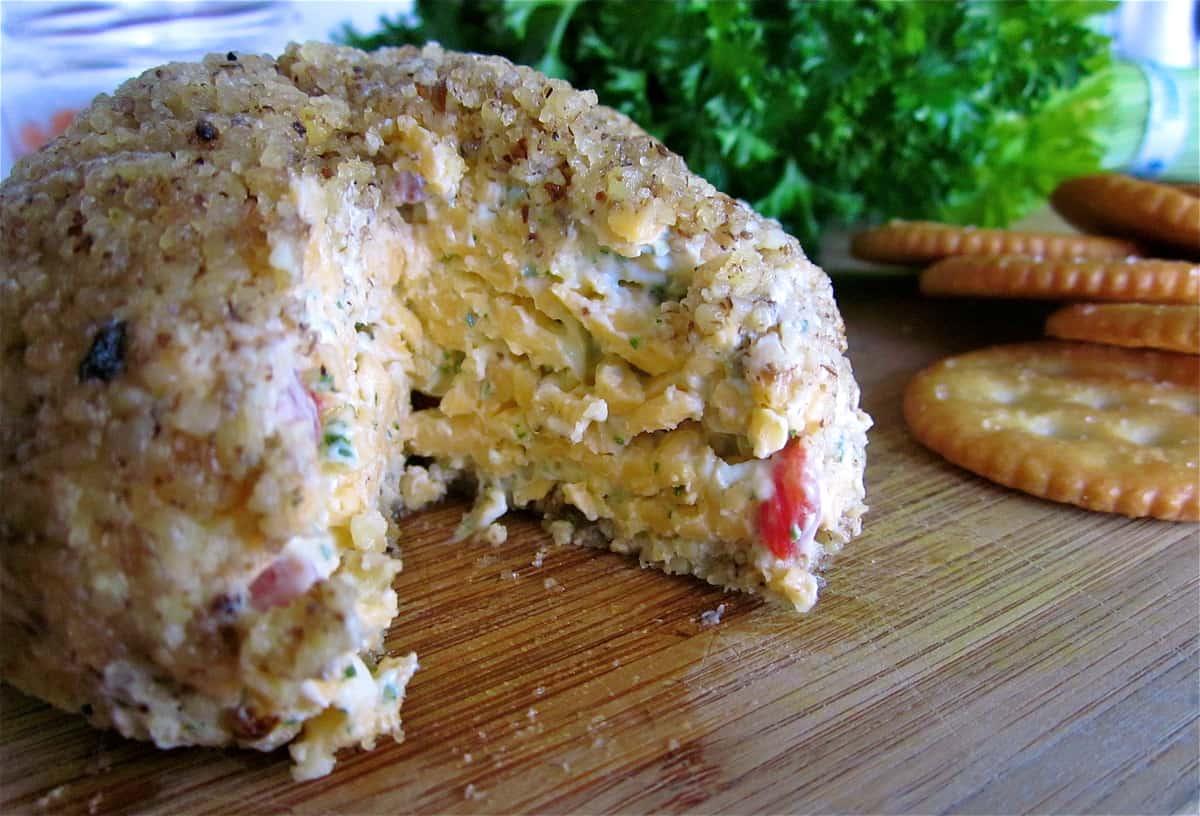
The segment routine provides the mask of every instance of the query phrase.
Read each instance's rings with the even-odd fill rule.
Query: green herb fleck
[[[623,436],[619,435],[614,435],[614,440],[616,444],[620,445],[624,445],[626,440]]]
[[[634,336],[629,339],[629,343],[632,348],[636,350],[640,347],[641,341],[640,337]]]
[[[374,339],[374,324],[362,322],[356,322],[354,325],[355,331],[358,333],[366,334],[369,338]]]
[[[800,540],[802,533],[800,526],[795,523],[791,523],[789,530],[790,538],[793,543]]]
[[[345,668],[343,675],[344,679],[351,679],[356,677],[357,673],[356,669],[354,665],[350,665]]]
[[[321,366],[320,373],[317,384],[319,390],[331,392],[336,391],[334,380],[331,374],[329,374],[325,367]]]
[[[677,485],[673,487],[673,491],[675,496],[682,496],[685,490],[685,485]]]
[[[438,370],[443,376],[452,375],[457,375],[461,370],[465,357],[465,352],[457,351],[443,351],[442,362]]]
[[[335,420],[327,423],[323,436],[323,442],[326,458],[339,464],[354,465],[357,461],[357,456],[351,439],[349,426],[345,422]]]

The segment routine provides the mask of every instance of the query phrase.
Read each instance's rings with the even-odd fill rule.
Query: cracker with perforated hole
[[[851,243],[851,253],[859,259],[883,263],[919,265],[958,255],[1017,255],[1059,259],[1082,258],[1118,259],[1137,254],[1138,247],[1129,241],[1101,236],[993,229],[954,225],[934,222],[893,220],[886,224],[854,234]]]
[[[1119,346],[1149,348],[1200,354],[1200,305],[1172,305],[1129,303],[1108,303],[1104,304],[1076,304],[1065,306],[1049,316],[1045,328],[1046,334],[1063,339],[1087,341]]]
[[[1051,197],[1051,205],[1067,221],[1082,230],[1126,237],[1135,240],[1161,242],[1186,250],[1190,254],[1200,254],[1200,199],[1192,190],[1117,174],[1097,174],[1064,181],[1056,188]]]
[[[903,408],[906,422],[917,440],[951,462],[995,482],[1040,497],[1093,510],[1182,521],[1200,519],[1200,367],[1192,355],[1043,340],[1028,344],[997,346],[942,360],[917,374],[906,389]]]
[[[1200,265],[1186,262],[1154,259],[1102,260],[1050,260],[1016,256],[959,256],[942,260],[925,269],[920,276],[921,292],[931,295],[1137,302],[1176,304],[1196,303],[1200,296]]]

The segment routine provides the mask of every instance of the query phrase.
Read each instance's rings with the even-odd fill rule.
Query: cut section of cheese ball
[[[540,508],[555,538],[610,547],[672,572],[688,573],[803,610],[815,602],[819,562],[860,531],[866,427],[829,281],[777,225],[718,192],[623,116],[596,104],[595,96],[499,59],[407,48],[376,53],[308,43],[276,59],[230,54],[156,69],[93,102],[61,139],[19,164],[0,189],[0,375],[0,476],[7,496],[0,509],[3,676],[18,687],[129,735],[169,745],[291,746],[300,778],[329,772],[336,748],[400,734],[398,709],[416,658],[381,654],[382,635],[396,611],[394,518],[441,497],[454,481],[475,484],[478,498],[458,537],[504,535],[496,521],[510,507]]]

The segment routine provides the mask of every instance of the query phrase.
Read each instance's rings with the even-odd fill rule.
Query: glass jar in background
[[[293,2],[150,2],[127,0],[120,2],[28,2],[0,4],[0,176],[6,176],[16,158],[34,150],[64,130],[78,110],[87,105],[97,93],[114,91],[123,81],[159,64],[181,60],[195,60],[210,52],[278,53],[295,34],[298,15]]]

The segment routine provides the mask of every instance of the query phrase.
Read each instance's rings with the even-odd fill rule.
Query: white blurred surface
[[[199,59],[207,53],[233,51],[277,54],[292,40],[330,40],[347,22],[363,33],[377,29],[381,15],[392,17],[411,10],[412,0],[359,0],[353,3],[330,0],[233,0],[229,2],[170,0],[139,0],[52,2],[45,0],[5,0],[0,5],[0,176],[6,175],[17,156],[59,131],[71,111],[86,106],[97,93],[110,92],[126,79],[167,61]]]
[[[1119,54],[1134,60],[1147,60],[1173,67],[1192,67],[1200,64],[1200,42],[1197,30],[1197,0],[1125,0],[1116,13],[1117,50]]]

